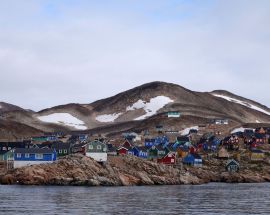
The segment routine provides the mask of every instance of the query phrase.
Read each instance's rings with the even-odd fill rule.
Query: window
[[[3,147],[3,151],[6,151],[8,149],[5,147]]]
[[[29,153],[26,153],[25,156],[25,158],[29,158]]]
[[[93,149],[93,145],[89,145],[88,149],[89,148],[91,151]]]
[[[60,155],[62,152],[62,150],[59,150]]]
[[[21,158],[21,153],[17,153],[17,158]]]
[[[64,151],[65,155],[67,152],[66,148]]]
[[[43,154],[35,154],[35,158],[38,159],[43,159]]]
[[[102,148],[101,145],[97,145],[97,149],[101,150],[100,149]]]

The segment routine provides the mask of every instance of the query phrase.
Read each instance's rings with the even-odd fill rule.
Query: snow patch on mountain
[[[180,135],[188,135],[191,129],[192,130],[197,130],[198,131],[199,130],[199,126],[195,126],[187,128],[186,128],[178,133],[182,134]]]
[[[100,122],[113,122],[121,115],[123,114],[121,113],[115,113],[111,114],[108,114],[100,115],[96,117],[96,120]]]
[[[245,101],[243,101],[233,98],[223,95],[217,94],[211,94],[214,96],[225,99],[225,100],[239,104],[255,110],[261,112],[265,114],[270,115],[270,112],[263,109],[259,107],[249,103]]]
[[[140,109],[144,109],[144,111],[147,112],[143,115],[134,119],[135,120],[142,120],[148,117],[155,115],[157,112],[159,110],[169,103],[173,102],[175,101],[169,98],[170,97],[162,96],[156,96],[158,97],[151,98],[149,102],[144,101],[140,99],[132,105],[127,107],[126,110],[126,111],[130,111]]]
[[[73,127],[80,130],[86,130],[87,128],[84,122],[80,120],[68,113],[54,113],[49,115],[36,117],[40,120],[44,122],[51,123],[60,124],[66,126]]]

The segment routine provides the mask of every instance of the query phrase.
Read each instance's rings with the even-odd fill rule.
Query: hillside
[[[13,106],[5,103],[5,111],[2,111],[1,117],[4,121],[21,123],[39,130],[46,131],[60,130],[64,131],[75,130],[84,130],[86,133],[89,129],[99,131],[106,130],[106,133],[115,132],[118,130],[145,128],[159,122],[169,123],[173,128],[174,124],[180,123],[189,124],[207,123],[208,119],[219,118],[227,118],[235,124],[258,123],[270,123],[270,109],[267,107],[254,101],[238,96],[226,91],[220,90],[209,92],[198,92],[192,91],[175,84],[160,82],[151,82],[126,91],[105,99],[100,100],[87,104],[67,104],[45,109],[38,112],[30,112],[16,106]],[[183,117],[177,119],[172,119],[164,118],[163,113],[169,111],[179,111]]]

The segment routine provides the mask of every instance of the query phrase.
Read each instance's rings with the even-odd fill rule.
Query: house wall
[[[53,161],[29,161],[31,160],[25,161],[21,160],[18,160],[14,161],[14,168],[19,168],[24,166],[28,166],[36,164],[51,163],[53,163]]]
[[[107,160],[107,153],[94,153],[94,152],[92,153],[86,152],[86,156],[89,157],[93,158],[95,161],[102,162],[106,162]]]

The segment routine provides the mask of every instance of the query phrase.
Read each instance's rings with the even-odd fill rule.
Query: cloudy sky
[[[0,100],[36,110],[70,102],[89,103],[95,100],[107,97],[144,83],[157,80],[175,83],[196,91],[211,91],[215,89],[225,89],[232,92],[258,101],[270,107],[270,1],[266,0],[155,0],[66,0],[0,0]]]

